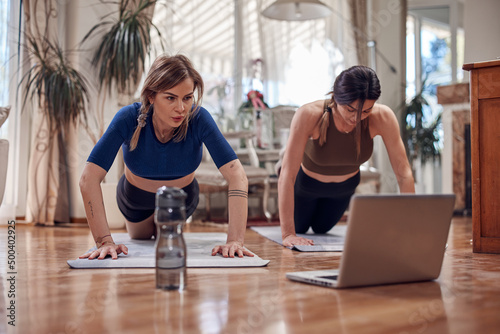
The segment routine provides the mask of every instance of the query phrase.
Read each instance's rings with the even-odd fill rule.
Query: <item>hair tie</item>
[[[147,124],[146,123],[147,113],[142,113],[138,116],[137,120],[138,122],[138,126],[142,128],[143,127]]]

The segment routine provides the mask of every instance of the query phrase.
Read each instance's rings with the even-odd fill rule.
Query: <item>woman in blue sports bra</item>
[[[336,78],[331,95],[331,99],[312,102],[301,106],[293,117],[287,147],[294,148],[285,150],[281,167],[278,185],[279,211],[283,245],[289,247],[296,245],[312,245],[313,241],[306,238],[298,237],[296,233],[305,233],[310,227],[316,233],[326,233],[338,222],[347,208],[351,197],[360,181],[360,165],[369,159],[373,151],[373,137],[381,135],[387,150],[401,193],[415,193],[414,181],[400,133],[398,122],[394,113],[389,107],[376,103],[381,94],[379,81],[375,72],[370,68],[363,66],[354,66],[344,71]]]
[[[202,159],[203,143],[207,147],[215,163],[228,183],[229,225],[227,243],[213,247],[212,255],[221,254],[225,257],[244,256],[254,256],[243,247],[247,216],[248,194],[248,182],[243,168],[234,151],[221,133],[208,111],[200,106],[204,88],[203,80],[187,57],[180,55],[174,56],[161,56],[156,59],[147,75],[141,94],[141,103],[135,103],[119,110],[104,134],[93,149],[81,176],[80,187],[85,207],[88,223],[96,243],[97,250],[83,254],[80,258],[102,259],[109,255],[115,260],[120,253],[128,254],[126,245],[114,243],[107,223],[100,184],[106,175],[113,162],[120,147],[122,147],[125,165],[125,171],[118,184],[117,191],[117,200],[119,209],[125,217],[127,230],[132,239],[150,239],[156,232],[154,221],[155,193],[160,186],[180,187],[187,193],[186,206],[187,217],[191,216],[198,204],[199,190],[194,174]]]

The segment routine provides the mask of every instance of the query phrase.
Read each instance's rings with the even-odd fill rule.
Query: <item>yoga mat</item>
[[[310,239],[314,241],[314,245],[295,245],[292,247],[286,247],[295,250],[305,252],[332,252],[343,251],[345,235],[347,226],[344,224],[337,225],[326,234],[314,234],[311,229],[305,234],[297,234],[297,236]],[[280,226],[256,226],[250,228],[265,237],[281,245],[282,245],[281,228]]]
[[[225,258],[220,255],[212,256],[211,251],[214,246],[225,244],[227,236],[225,233],[184,233],[184,237],[187,247],[187,267],[257,267],[266,266],[270,260],[263,260],[254,253],[254,257],[232,258]],[[125,244],[128,248],[128,255],[119,254],[118,259],[112,260],[109,256],[102,260],[95,259],[91,260],[87,259],[83,259],[67,260],[69,267],[77,269],[92,268],[96,269],[101,268],[155,268],[155,239],[145,240],[132,240],[127,233],[112,233],[114,242]]]

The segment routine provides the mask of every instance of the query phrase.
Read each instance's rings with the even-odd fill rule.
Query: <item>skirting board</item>
[[[232,258],[225,258],[220,255],[212,256],[211,251],[214,246],[225,244],[227,236],[225,233],[184,233],[184,237],[187,247],[187,267],[260,267],[265,266],[271,261],[262,259],[254,253],[254,257]],[[118,259],[114,260],[108,257],[102,260],[75,259],[66,261],[71,268],[80,269],[126,268],[155,268],[155,240],[132,240],[127,233],[113,233],[112,235],[115,242],[125,244],[128,248],[128,255],[119,254]]]

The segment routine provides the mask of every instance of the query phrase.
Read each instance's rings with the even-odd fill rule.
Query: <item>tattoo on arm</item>
[[[228,197],[237,197],[248,198],[248,192],[246,191],[235,189],[237,190],[229,190],[228,193]]]
[[[94,215],[92,203],[90,200],[88,203],[89,205],[91,217],[94,218]]]

